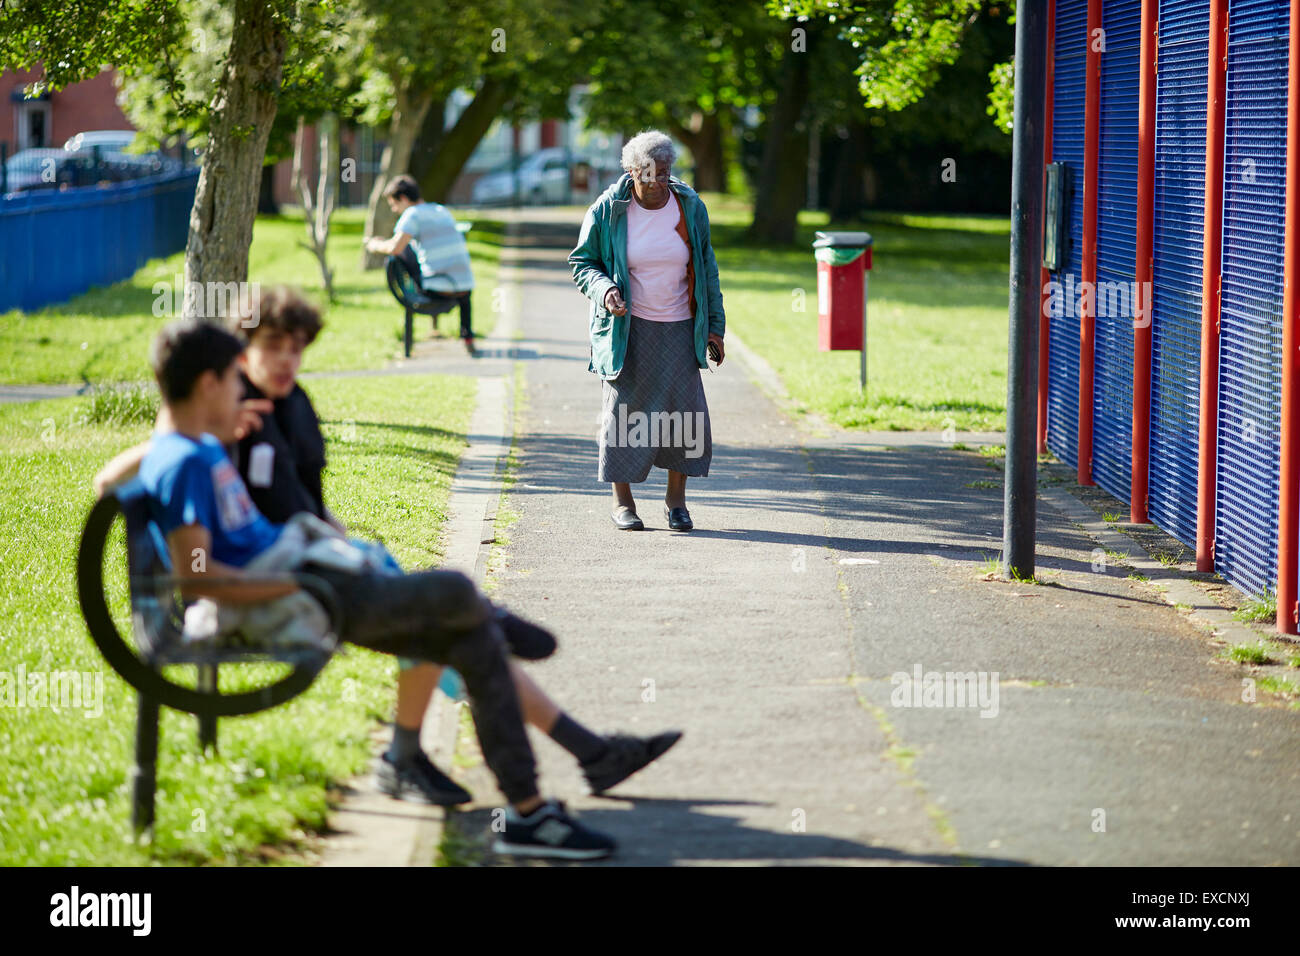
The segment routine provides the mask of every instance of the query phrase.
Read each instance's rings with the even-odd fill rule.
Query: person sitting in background
[[[377,254],[400,255],[409,243],[415,250],[420,266],[422,287],[428,291],[460,299],[460,335],[470,355],[475,353],[471,320],[471,294],[474,284],[468,247],[449,210],[440,203],[422,201],[417,182],[410,175],[400,175],[390,182],[383,192],[389,207],[398,217],[392,238],[369,237],[365,239],[365,250]]]

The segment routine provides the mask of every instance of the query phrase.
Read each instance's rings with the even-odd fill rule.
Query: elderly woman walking
[[[622,151],[623,176],[592,204],[584,218],[578,244],[568,258],[577,287],[590,299],[591,370],[603,379],[598,480],[612,483],[614,525],[623,530],[643,530],[629,485],[645,481],[653,465],[668,471],[664,513],[671,530],[688,531],[694,527],[685,500],[686,477],[707,477],[712,451],[711,429],[701,374],[710,356],[720,366],[724,357],[725,318],[706,207],[693,189],[669,174],[677,153],[667,134],[647,130],[630,139]]]

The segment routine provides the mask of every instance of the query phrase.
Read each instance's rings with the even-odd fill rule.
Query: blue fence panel
[[[1051,275],[1070,294],[1058,316],[1049,315],[1047,421],[1047,446],[1058,458],[1068,464],[1077,465],[1079,342],[1078,290],[1081,279],[1082,207],[1084,172],[1085,72],[1088,47],[1086,0],[1056,0],[1053,63],[1053,112],[1052,161],[1070,165],[1074,186],[1069,212],[1070,250],[1063,269]]]
[[[1276,587],[1281,355],[1289,4],[1279,0],[1237,0],[1230,7],[1225,110],[1224,190],[1215,528],[1214,549],[1216,571],[1238,588],[1253,594]]]
[[[1195,546],[1197,515],[1200,345],[1205,194],[1204,181],[1209,25],[1209,0],[1162,0],[1159,6],[1159,38],[1157,60],[1152,319],[1152,377],[1148,514],[1153,522],[1188,545]]]
[[[130,277],[150,259],[174,254],[185,247],[198,176],[197,169],[109,185],[11,194],[0,199],[0,313],[15,308],[30,310],[65,301],[96,286],[107,285]]]
[[[1103,0],[1101,15],[1106,47],[1101,55],[1099,119],[1099,156],[1095,309],[1095,333],[1092,474],[1097,484],[1126,503],[1130,498],[1132,402],[1133,321],[1135,308],[1136,192],[1137,181],[1138,89],[1140,58],[1141,0]]]

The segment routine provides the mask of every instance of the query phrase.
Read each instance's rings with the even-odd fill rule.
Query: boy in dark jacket
[[[314,407],[296,378],[303,354],[323,326],[317,309],[295,291],[282,286],[259,290],[249,317],[235,317],[228,328],[247,345],[237,360],[244,388],[243,417],[228,451],[257,509],[272,522],[285,523],[297,512],[307,511],[343,530],[343,525],[325,506],[321,490],[326,448]],[[394,738],[376,765],[376,786],[393,797],[443,805],[469,802],[472,796],[434,765],[419,745],[420,728],[443,669],[435,664],[400,656]],[[672,730],[649,737],[596,734],[562,711],[513,659],[507,662],[525,718],[575,756],[593,793],[609,790],[666,752],[682,735]],[[505,633],[512,655],[526,659],[545,658],[555,649],[554,639],[546,632],[512,617]],[[148,448],[148,442],[118,457],[96,477],[97,491],[128,476]],[[163,414],[158,427],[168,427]]]
[[[299,591],[295,578],[286,574],[250,577],[243,569],[276,543],[283,528],[260,513],[221,444],[238,438],[243,390],[236,361],[245,347],[234,335],[210,323],[183,321],[167,325],[152,344],[151,360],[171,430],[158,432],[139,465],[139,474],[186,599],[203,597],[237,606],[272,601]],[[386,653],[452,665],[464,676],[484,758],[509,802],[505,828],[496,844],[497,852],[591,860],[613,852],[614,841],[573,821],[558,802],[543,800],[537,791],[535,764],[508,666],[503,628],[508,625],[468,578],[456,571],[429,570],[405,575],[343,570],[310,562],[303,567],[332,585],[344,613],[340,639]]]

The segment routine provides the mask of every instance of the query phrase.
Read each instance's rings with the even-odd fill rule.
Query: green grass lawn
[[[155,316],[173,303],[177,274],[183,274],[183,252],[167,258],[150,261],[128,280],[90,291],[66,303],[29,313],[13,310],[0,316],[0,346],[7,358],[0,370],[0,382],[7,384],[123,382],[148,378],[147,347],[154,332],[171,315]],[[360,253],[365,213],[351,208],[335,212],[328,246],[337,302],[326,304],[319,268],[313,255],[299,243],[306,240],[301,215],[262,216],[257,219],[250,254],[250,282],[295,284],[322,305],[326,328],[305,357],[304,372],[377,367],[401,355],[403,313],[387,289],[383,270],[362,272]],[[476,281],[472,313],[476,334],[490,334],[497,316],[493,309],[503,225],[496,220],[474,218],[474,211],[460,211],[457,218],[473,221],[474,227],[467,237]],[[440,316],[440,329],[450,335],[459,328],[458,310]],[[429,335],[429,319],[417,315],[416,338]],[[155,283],[167,283],[167,294],[154,293]]]
[[[148,423],[86,420],[91,399],[75,398],[0,407],[0,570],[6,581],[0,593],[0,669],[8,673],[70,671],[103,675],[103,714],[95,718],[76,708],[0,706],[0,865],[236,863],[279,859],[278,847],[297,844],[326,821],[328,786],[365,769],[376,719],[391,719],[395,670],[393,659],[352,647],[335,659],[309,691],[281,709],[219,723],[220,756],[205,758],[197,751],[194,717],[165,710],[161,725],[157,818],[153,846],[139,847],[130,840],[129,770],[132,763],[136,694],[107,667],[86,632],[75,593],[75,554],[83,520],[92,503],[90,478],[109,456],[148,435]],[[406,567],[436,565],[450,482],[463,446],[474,395],[471,379],[409,376],[320,379],[307,384],[323,420],[331,463],[325,479],[326,501],[357,533],[383,539]],[[126,628],[124,555],[107,562],[120,628]]]
[[[834,228],[865,229],[873,235],[873,269],[868,275],[868,387],[865,399],[859,389],[859,352],[818,350],[816,265],[811,247],[815,231],[828,228],[825,213],[805,212],[800,216],[798,241],[794,248],[765,248],[745,244],[742,235],[750,220],[749,207],[735,197],[704,196],[709,209],[729,327],[774,367],[798,405],[849,428],[999,430],[1005,429],[1009,227],[1005,218],[874,214],[864,224],[838,225]]]

